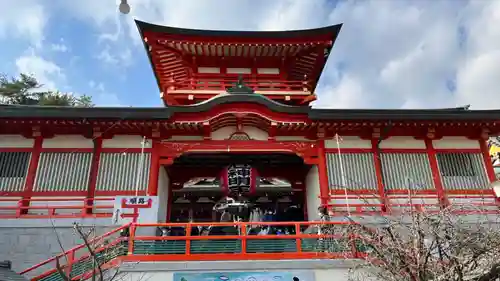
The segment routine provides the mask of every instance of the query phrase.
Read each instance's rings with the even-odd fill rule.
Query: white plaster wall
[[[433,141],[434,148],[439,149],[478,149],[480,148],[478,140],[471,140],[465,137],[443,137],[442,139]],[[380,148],[407,149],[424,149],[426,148],[424,140],[417,140],[412,137],[398,136],[394,136],[382,141],[380,144]],[[341,138],[339,145],[342,148],[356,148],[369,149],[371,148],[371,144],[370,140],[364,140],[354,136],[345,136]],[[337,143],[335,139],[331,139],[329,140],[325,140],[325,148],[337,148]]]
[[[349,280],[349,270],[345,268],[340,268],[338,269],[320,269],[314,270],[315,280],[316,281],[345,281]]]
[[[424,149],[426,148],[425,141],[423,140],[418,140],[412,137],[400,136],[394,136],[384,140],[380,142],[380,148],[406,149]]]
[[[21,197],[4,197],[1,199],[5,201],[0,201],[0,207],[17,207],[18,205],[18,201],[23,198]],[[17,210],[15,209],[7,210],[9,209],[1,209],[0,211],[0,215],[15,215]]]
[[[364,140],[358,137],[354,136],[343,136],[345,137],[341,137],[341,139],[339,142],[339,147],[342,148],[356,148],[367,149],[371,149],[371,141],[369,140]],[[337,141],[334,139],[328,139],[330,140],[325,140],[325,147],[328,148],[337,148]]]
[[[498,211],[498,204],[496,198],[493,194],[482,194],[479,192],[476,194],[459,195],[451,194],[447,194],[447,198],[450,204],[454,205],[454,208],[464,208],[464,210],[469,210],[474,207],[483,210],[494,210]]]
[[[317,165],[313,165],[306,176],[305,184],[306,188],[306,197],[307,207],[308,221],[316,221],[320,219],[319,217],[318,210],[319,206],[321,205],[320,194],[319,173]]]
[[[380,204],[381,202],[378,194],[349,194],[348,192],[347,196],[344,194],[338,194],[331,196],[330,204],[336,204],[331,210],[338,212],[346,212],[349,210],[350,212],[373,211],[381,211]],[[372,204],[375,206],[358,206],[361,205],[366,205],[368,204]]]
[[[256,140],[260,140],[267,141],[268,139],[268,132],[267,132],[255,127],[245,127],[244,126],[243,131],[248,134],[250,138]]]
[[[169,189],[169,183],[170,181],[168,175],[163,166],[161,166],[159,171],[158,180],[158,201],[159,199],[158,208],[158,222],[166,222],[167,210],[169,192],[168,187]]]
[[[52,196],[37,196],[32,198],[30,205],[32,207],[38,207],[41,209],[29,209],[28,213],[31,215],[48,215],[49,207],[54,207],[73,206],[76,208],[66,209],[59,209],[55,208],[55,214],[81,214],[84,206],[84,202],[85,196],[66,196],[62,197]]]
[[[95,227],[96,235],[100,235],[111,230],[116,228],[116,226],[111,226],[111,220],[108,218],[90,218],[86,219],[73,218],[69,219],[0,219],[0,252],[8,259],[12,261],[13,269],[18,272],[40,263],[62,252],[61,245],[63,249],[67,250],[82,243],[81,239],[75,232],[72,224],[76,222],[84,228],[84,232],[88,232],[88,227]],[[54,263],[50,263],[27,275],[27,277],[33,277],[46,271],[54,268]],[[111,241],[118,236],[118,233],[109,238]],[[82,255],[84,251],[79,251],[76,255]]]
[[[93,202],[94,210],[93,208],[93,213],[113,213],[114,209],[113,207],[114,203],[114,198],[110,196],[96,196],[94,201]]]
[[[411,210],[410,206],[421,205],[421,208],[427,210],[439,210],[439,202],[438,198],[436,194],[417,194],[419,195],[413,194],[391,194],[387,196],[387,203],[389,208],[394,211],[397,212],[401,211],[405,212]]]
[[[111,139],[103,139],[102,147],[105,148],[141,148],[142,146],[141,142],[142,144],[143,137],[141,136],[123,135],[116,135]],[[146,140],[145,148],[151,148],[152,144],[151,140],[147,139]]]
[[[0,135],[0,147],[5,148],[32,148],[34,144],[34,139],[29,139],[24,137],[20,135]]]
[[[80,135],[57,135],[52,138],[44,139],[42,145],[43,148],[93,148],[94,146],[92,139],[86,138]]]
[[[211,133],[211,139],[214,140],[226,140],[237,130],[235,126],[228,126],[219,129]],[[267,132],[255,127],[251,127],[245,126],[244,128],[243,126],[243,131],[248,134],[248,135],[251,139],[258,140],[267,141],[268,139],[268,134]]]
[[[236,127],[232,126],[227,126],[229,127],[223,127],[211,133],[211,139],[214,140],[224,140],[228,139],[230,135],[236,131]]]
[[[433,145],[435,149],[478,149],[480,148],[479,141],[475,140],[471,140],[465,137],[443,137],[442,139],[436,140],[433,141]]]

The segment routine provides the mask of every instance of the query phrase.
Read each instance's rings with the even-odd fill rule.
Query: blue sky
[[[55,0],[0,0],[0,72],[13,75],[23,72],[33,73],[47,88],[93,96],[95,102],[101,106],[161,106],[158,88],[132,18],[160,24],[189,28],[243,30],[281,30],[318,27],[338,23],[345,23],[316,92],[320,98],[314,106],[337,108],[412,108],[454,106],[472,104],[473,108],[500,108],[499,90],[500,78],[500,1],[487,0],[463,1],[440,1],[436,0],[402,1],[381,0],[365,1],[299,0],[176,0],[128,0],[133,10],[129,15],[118,14],[116,0],[87,0],[83,1]]]

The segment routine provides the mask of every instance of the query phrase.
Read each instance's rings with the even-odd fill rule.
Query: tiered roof
[[[313,92],[316,86],[332,47],[341,29],[341,24],[315,29],[291,31],[268,31],[264,32],[244,31],[219,31],[186,29],[155,25],[140,21],[136,22],[145,46],[161,92],[167,94],[170,89],[188,88],[194,90],[210,90],[217,89],[216,85],[222,85],[223,89],[231,84],[231,78],[238,74],[243,75],[250,86],[263,91],[275,90],[282,91],[304,91]],[[269,69],[278,69],[277,74]],[[215,68],[223,69],[219,73]],[[265,86],[263,82],[272,82]],[[245,73],[244,69],[252,69]],[[206,69],[205,73],[199,69]]]

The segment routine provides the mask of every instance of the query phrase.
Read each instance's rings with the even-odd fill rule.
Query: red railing
[[[379,200],[375,197],[366,198],[367,202],[361,202],[364,198],[362,195],[354,197],[349,195],[349,204],[345,203],[345,199],[341,196],[331,197],[332,202],[344,201],[340,203],[327,204],[334,213],[342,215],[346,214],[348,208],[351,214],[368,215],[375,215],[379,214],[404,212],[410,210],[432,212],[447,207],[453,212],[459,214],[493,214],[500,213],[500,206],[494,195],[490,194],[478,195],[462,195],[454,194],[448,196],[449,206],[444,206],[440,205],[437,197],[416,195],[411,198],[412,202],[396,203],[394,201],[401,200],[406,201],[410,200],[408,196],[400,195],[387,197],[386,204],[375,202]],[[92,217],[112,217],[114,206],[113,207],[114,197],[108,197],[89,198],[61,197],[54,197],[22,199],[5,197],[0,199],[0,219],[23,218],[69,218]],[[466,199],[469,202],[463,203],[459,202]]]
[[[231,260],[266,260],[336,258],[346,259],[363,257],[363,253],[357,250],[353,237],[345,237],[346,234],[318,234],[318,228],[330,225],[334,225],[339,227],[348,226],[349,222],[337,221],[339,222],[284,222],[264,223],[260,222],[230,223],[196,223],[132,224],[126,225],[91,240],[88,244],[97,242],[98,247],[93,251],[98,254],[102,253],[101,258],[112,249],[122,247],[124,251],[115,252],[109,259],[103,258],[102,268],[107,268],[125,261],[208,261]],[[51,279],[53,274],[59,274],[55,268],[57,258],[62,269],[70,275],[73,280],[83,278],[92,270],[78,263],[89,262],[89,256],[86,245],[80,245],[23,271],[20,274],[30,277],[32,281]],[[158,228],[169,228],[169,236],[156,236]],[[129,237],[121,237],[118,233],[125,228],[129,229]],[[267,234],[252,232],[264,229],[270,229],[274,230],[273,234]],[[208,234],[195,231],[195,230],[211,228]],[[326,244],[330,245],[327,251],[321,247]],[[338,248],[332,248],[332,243],[337,243]],[[80,271],[83,267],[88,269],[84,272]],[[53,268],[47,269],[47,265]]]
[[[39,280],[52,274],[57,272],[56,267],[56,260],[59,260],[61,267],[69,274],[73,265],[90,257],[90,254],[86,245],[85,244],[81,244],[70,249],[20,272],[21,275],[30,276],[32,280]],[[127,224],[96,237],[89,239],[88,243],[92,246],[95,253],[99,253],[108,248],[116,246],[120,242],[129,240],[128,238],[120,236],[120,232],[125,228],[129,228],[131,224]],[[101,247],[95,245],[103,245]],[[80,275],[74,277],[82,277]]]
[[[234,87],[237,82],[237,79],[203,79],[197,78],[195,79],[190,79],[166,83],[167,89],[172,90],[225,90],[229,88]],[[243,81],[245,86],[249,87],[256,91],[301,91],[306,92],[311,90],[311,84],[306,81],[271,80],[273,79],[266,80],[262,79],[258,80],[249,79]]]
[[[32,198],[28,199],[8,198],[0,198],[0,218],[59,218],[92,217],[111,217],[114,207],[111,202],[115,202],[113,197],[84,198],[58,197],[52,198]]]
[[[364,190],[348,191],[346,195],[344,190],[332,190],[328,200],[333,203],[326,205],[332,213],[339,215],[345,215],[348,211],[352,214],[361,215],[377,215],[406,213],[410,211],[426,212],[430,213],[444,210],[458,215],[467,214],[500,214],[500,201],[495,195],[492,190],[450,190],[446,191],[444,200],[440,200],[436,192],[431,190],[426,190],[409,194],[407,190],[393,190],[386,194],[384,198],[370,190]]]
[[[430,213],[445,210],[458,215],[469,214],[500,214],[500,205],[493,195],[456,195],[447,197],[449,201],[455,201],[466,200],[469,202],[451,202],[447,205],[441,205],[436,197],[425,197],[415,196],[410,198],[414,202],[396,203],[390,201],[403,200],[411,200],[406,196],[389,197],[386,204],[378,203],[359,203],[364,198],[349,198],[352,203],[345,203],[328,204],[327,206],[334,214],[345,215],[348,211],[352,214],[363,215],[391,213],[392,214],[403,213],[413,211]],[[346,201],[340,197],[336,197],[333,201],[338,200]]]

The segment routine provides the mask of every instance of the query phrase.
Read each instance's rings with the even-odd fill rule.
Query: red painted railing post
[[[302,251],[302,239],[299,237],[297,237],[296,240],[296,249],[297,253],[301,253]],[[300,223],[295,223],[295,235],[300,235],[301,233],[301,227]]]
[[[67,276],[71,278],[71,273],[73,264],[75,260],[75,250],[71,250],[66,256],[67,260],[67,265],[65,269],[65,272]]]
[[[17,203],[16,218],[20,217],[21,215],[25,213],[24,211],[25,203],[25,199],[20,199]]]
[[[192,226],[191,223],[187,223],[189,224],[186,224],[186,230],[185,228],[186,238],[185,253],[186,255],[190,255],[191,249],[191,230]]]
[[[89,203],[89,198],[84,198],[83,200],[83,204],[81,212],[82,217],[86,217],[89,213],[88,212]]]
[[[136,224],[131,224],[130,229],[129,227],[128,248],[128,255],[132,255],[134,250],[134,243],[136,228]]]
[[[195,82],[194,78],[191,78],[190,81],[190,86],[191,90],[194,90],[195,88]]]
[[[240,228],[241,244],[241,253],[244,254],[246,253],[247,245],[247,228],[246,224],[241,224]]]

